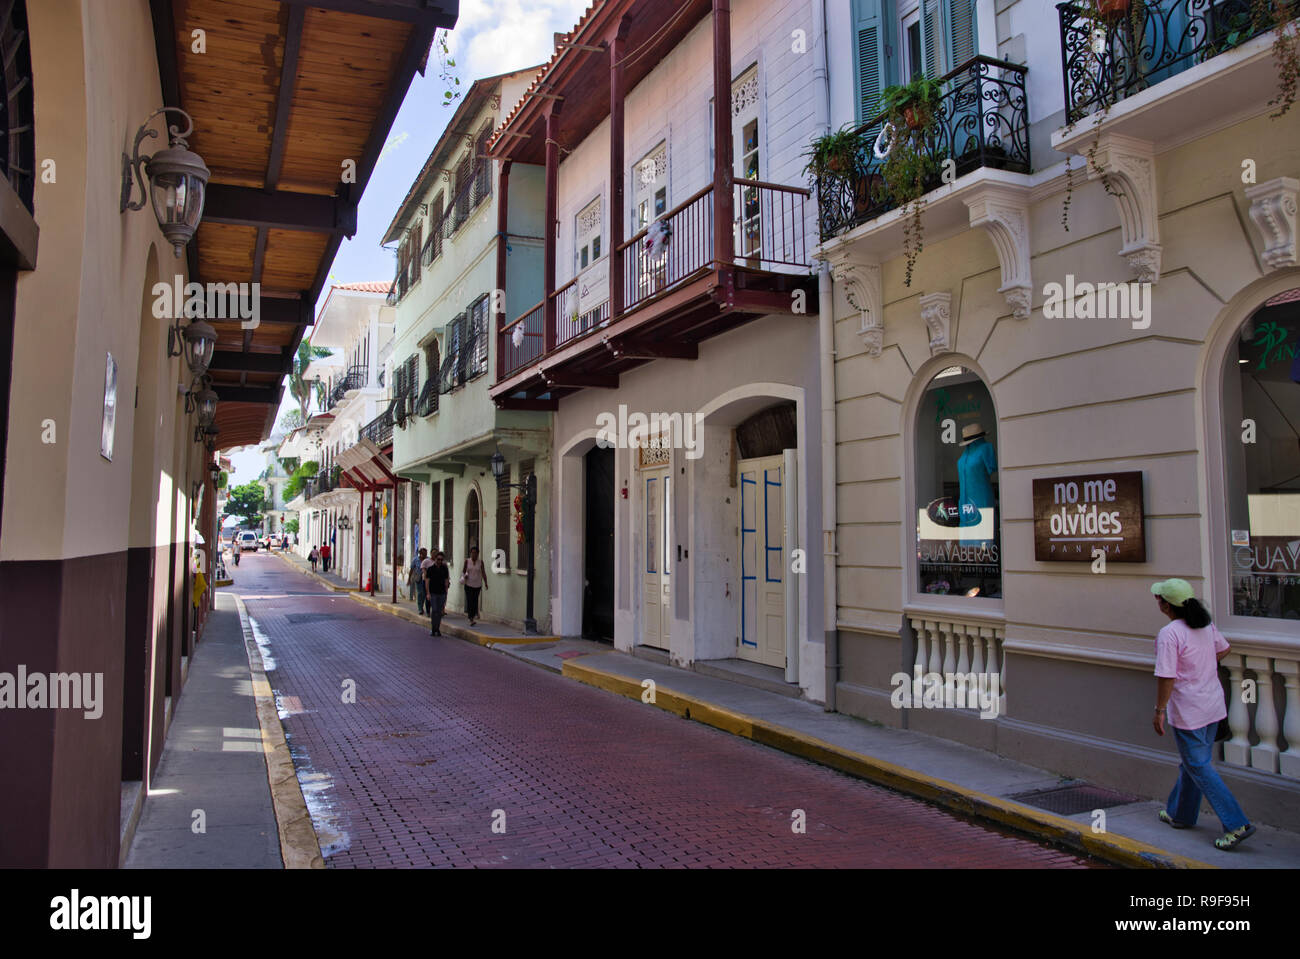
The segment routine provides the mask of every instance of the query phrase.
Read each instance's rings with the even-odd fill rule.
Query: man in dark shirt
[[[424,570],[427,597],[426,603],[431,615],[431,636],[441,636],[440,626],[445,608],[449,588],[450,574],[443,552],[439,551],[434,554],[433,563]]]

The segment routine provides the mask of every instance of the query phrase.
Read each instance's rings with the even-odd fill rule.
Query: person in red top
[[[1214,841],[1219,850],[1231,850],[1256,831],[1212,764],[1212,754],[1219,722],[1228,716],[1218,673],[1218,663],[1231,650],[1227,641],[1212,623],[1208,611],[1194,598],[1192,586],[1184,580],[1174,578],[1152,585],[1151,592],[1157,597],[1159,610],[1171,621],[1159,631],[1156,641],[1155,674],[1158,680],[1153,728],[1163,737],[1167,713],[1181,759],[1179,778],[1158,818],[1175,829],[1195,826],[1204,795],[1220,820],[1226,833]]]
[[[322,572],[328,572],[330,568],[331,552],[331,546],[327,543],[321,545],[320,550],[320,556],[322,564]]]

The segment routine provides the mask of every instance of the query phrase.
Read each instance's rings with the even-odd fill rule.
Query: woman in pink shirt
[[[1220,820],[1226,834],[1214,841],[1217,848],[1229,851],[1255,832],[1236,800],[1211,763],[1218,724],[1228,715],[1218,673],[1218,663],[1230,650],[1229,644],[1211,621],[1208,611],[1194,598],[1192,586],[1184,580],[1174,578],[1152,585],[1160,609],[1171,621],[1159,631],[1156,641],[1155,675],[1158,679],[1157,701],[1153,723],[1156,734],[1164,736],[1167,711],[1181,759],[1180,774],[1164,810],[1158,814],[1161,821],[1177,829],[1195,826],[1203,794]]]

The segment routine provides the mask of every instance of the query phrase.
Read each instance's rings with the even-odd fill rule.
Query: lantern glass
[[[493,475],[497,483],[501,483],[505,475],[506,463],[504,457],[498,449],[491,457],[491,467]]]
[[[210,174],[201,158],[182,146],[174,145],[152,156],[147,165],[146,172],[149,179],[152,205],[161,230],[174,247],[177,257],[192,237],[202,217],[207,182]]]
[[[212,361],[216,340],[216,332],[212,326],[200,320],[195,320],[184,330],[185,353],[186,361],[193,375],[197,377],[202,376],[206,373]]]
[[[205,389],[198,393],[197,402],[197,408],[199,423],[205,428],[213,422],[218,401],[218,395],[212,389]]]

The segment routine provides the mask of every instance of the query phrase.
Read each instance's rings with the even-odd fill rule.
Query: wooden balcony
[[[695,359],[699,342],[767,314],[816,312],[816,282],[811,273],[808,234],[812,227],[807,189],[753,180],[737,180],[728,207],[735,211],[731,260],[715,257],[715,190],[712,182],[661,217],[671,230],[667,244],[656,250],[648,227],[616,247],[608,262],[610,293],[620,283],[624,309],[611,316],[613,296],[579,310],[579,285],[587,274],[580,275],[554,291],[552,312],[545,299],[498,329],[498,380],[490,392],[500,408],[553,408],[561,396],[586,387],[616,388],[620,373],[657,358]],[[552,330],[547,329],[547,315],[554,317]]]

